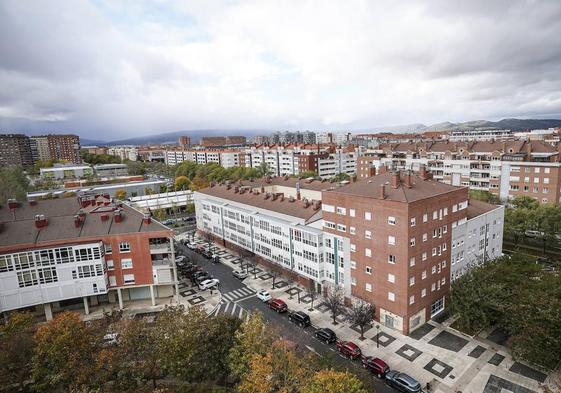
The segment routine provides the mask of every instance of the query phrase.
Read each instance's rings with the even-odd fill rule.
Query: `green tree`
[[[302,391],[302,393],[367,393],[367,391],[364,387],[362,382],[356,377],[358,376],[352,374],[347,371],[342,372],[329,369],[330,370],[321,370],[315,373],[310,382],[306,385]]]
[[[189,179],[185,176],[180,176],[175,178],[175,189],[178,190],[184,190],[189,188]]]
[[[257,177],[260,178],[268,176],[273,174],[273,170],[270,168],[266,162],[262,162],[256,169],[257,169]]]
[[[123,200],[126,199],[127,195],[127,193],[125,189],[120,189],[115,192],[115,198],[119,200]]]
[[[146,164],[144,162],[138,161],[125,160],[124,162],[127,166],[128,174],[132,176],[137,176],[141,175],[144,176],[147,172],[146,168]]]
[[[517,246],[521,238],[523,238],[526,232],[530,227],[530,217],[532,211],[526,208],[521,207],[519,208],[507,208],[505,211],[505,221],[504,230],[506,234],[513,238],[515,247]]]
[[[25,174],[21,168],[17,167],[4,167],[0,169],[0,184],[2,185],[0,188],[0,204],[5,205],[8,199],[14,198],[20,201],[25,201],[27,197],[27,193],[29,189],[29,182]]]
[[[532,210],[538,207],[539,203],[536,199],[526,196],[518,196],[511,200],[510,204],[516,208],[524,208]]]
[[[474,199],[488,203],[493,204],[499,204],[500,202],[499,196],[495,194],[488,191],[480,190],[470,190],[469,193],[469,197],[470,199]]]
[[[351,176],[346,173],[338,173],[338,174],[331,178],[331,180],[333,180],[335,182],[349,181]]]
[[[299,177],[306,179],[308,178],[312,178],[316,179],[320,177],[318,175],[316,172],[312,171],[304,171],[299,174]]]
[[[34,335],[35,327],[33,316],[28,313],[13,313],[9,318],[5,325],[0,326],[0,377],[4,386],[18,385],[20,391],[24,391],[25,382],[30,379],[31,373],[31,363],[35,346]]]
[[[190,214],[194,214],[195,212],[195,205],[194,203],[190,203],[186,205],[186,213]]]
[[[36,348],[32,364],[32,373],[36,389],[40,391],[54,391],[58,390],[67,391],[93,385],[95,374],[93,365],[95,361],[95,354],[99,346],[99,341],[92,329],[88,327],[81,321],[78,313],[72,312],[64,312],[57,315],[54,319],[39,327],[35,336]]]
[[[555,237],[556,234],[560,231],[561,221],[561,208],[551,204],[540,204],[538,207],[530,211],[529,220],[531,229],[538,233],[538,238],[542,239],[543,253],[546,253],[547,244],[551,242]]]

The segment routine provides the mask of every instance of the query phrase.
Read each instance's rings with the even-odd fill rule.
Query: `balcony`
[[[168,238],[153,238],[149,240],[149,246],[151,255],[152,254],[166,254],[171,253],[171,248],[170,243]]]

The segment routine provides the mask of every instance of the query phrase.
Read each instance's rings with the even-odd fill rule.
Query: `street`
[[[228,314],[240,317],[248,312],[260,311],[273,327],[284,337],[296,343],[300,349],[305,348],[321,357],[333,359],[338,367],[345,368],[354,373],[363,376],[362,380],[369,383],[364,386],[381,393],[392,393],[396,391],[362,368],[360,361],[351,361],[339,355],[334,344],[328,345],[314,338],[314,327],[308,327],[304,329],[288,321],[286,314],[280,314],[272,310],[254,295],[254,291],[246,286],[243,282],[232,276],[232,269],[221,263],[214,264],[201,255],[194,252],[179,243],[177,247],[179,254],[184,255],[203,268],[220,281],[220,290],[223,296],[223,302],[228,304],[222,305],[218,312],[224,311]]]

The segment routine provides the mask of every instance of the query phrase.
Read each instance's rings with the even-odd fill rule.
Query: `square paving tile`
[[[485,352],[486,348],[482,346],[478,345],[467,355],[474,358],[478,358]]]
[[[196,305],[204,302],[206,300],[201,296],[196,296],[189,299],[188,298],[188,302],[193,305]]]
[[[290,295],[295,295],[302,292],[302,289],[301,289],[297,287],[292,287],[284,292]]]
[[[263,272],[263,269],[259,268],[260,267],[255,267],[255,269],[252,267],[250,267],[250,273],[253,274],[259,274]]]
[[[325,303],[321,303],[315,307],[317,310],[323,313],[327,312],[329,309],[329,308]]]
[[[459,336],[453,334],[446,331],[442,331],[436,336],[428,343],[455,352],[459,352],[469,341]]]
[[[312,297],[310,295],[306,295],[304,296],[300,296],[300,301],[306,304],[310,304],[312,300]]]
[[[431,361],[424,366],[424,369],[439,377],[443,379],[452,371],[453,367],[452,367],[441,361],[437,359],[433,358]]]
[[[520,375],[522,375],[528,378],[533,379],[539,382],[543,383],[547,377],[547,375],[528,366],[519,362],[515,362],[509,370]]]
[[[275,288],[280,289],[288,286],[288,283],[285,281],[277,281],[274,286]]]
[[[410,335],[411,338],[418,340],[423,337],[427,334],[434,329],[434,326],[430,324],[426,323],[425,324],[414,330]]]
[[[224,256],[223,258],[227,260],[229,260],[235,258],[233,255],[227,254],[229,255]]]
[[[217,251],[214,253],[221,256],[227,254],[229,254],[225,251],[219,250],[221,251]]]
[[[273,277],[272,275],[268,273],[265,273],[259,276],[258,277],[262,280],[268,280],[272,278]]]
[[[497,353],[493,355],[493,357],[487,362],[490,364],[497,366],[499,366],[501,362],[505,359],[505,356],[504,356]]]
[[[395,353],[404,358],[412,362],[423,353],[419,350],[407,344],[405,344],[395,352]]]
[[[186,284],[188,283],[182,282],[178,284],[178,287],[181,289],[186,288],[190,285]]]
[[[371,340],[378,343],[377,345],[379,345],[383,347],[386,347],[396,340],[396,338],[384,332],[379,332],[378,334],[374,336]]]
[[[187,290],[179,292],[181,296],[186,297],[190,296],[195,294],[197,292],[193,289],[187,289]]]
[[[230,262],[233,263],[235,265],[236,265],[240,264],[240,260],[239,259],[235,259]]]
[[[517,384],[506,380],[495,375],[491,374],[486,384],[482,393],[504,393],[508,392],[521,393],[536,393],[536,392],[523,386]]]

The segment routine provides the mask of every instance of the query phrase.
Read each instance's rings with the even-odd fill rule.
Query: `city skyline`
[[[0,42],[0,84],[0,129],[25,133],[72,132],[84,138],[108,140],[179,130],[206,129],[312,129],[357,129],[415,123],[427,124],[508,117],[556,118],[561,115],[561,101],[559,69],[561,34],[555,21],[561,12],[555,2],[471,2],[467,5],[416,2],[405,5],[333,2],[320,5],[312,3],[190,2],[171,5],[162,2],[118,3],[112,2],[32,3],[5,1],[0,7],[0,34],[11,39]]]

